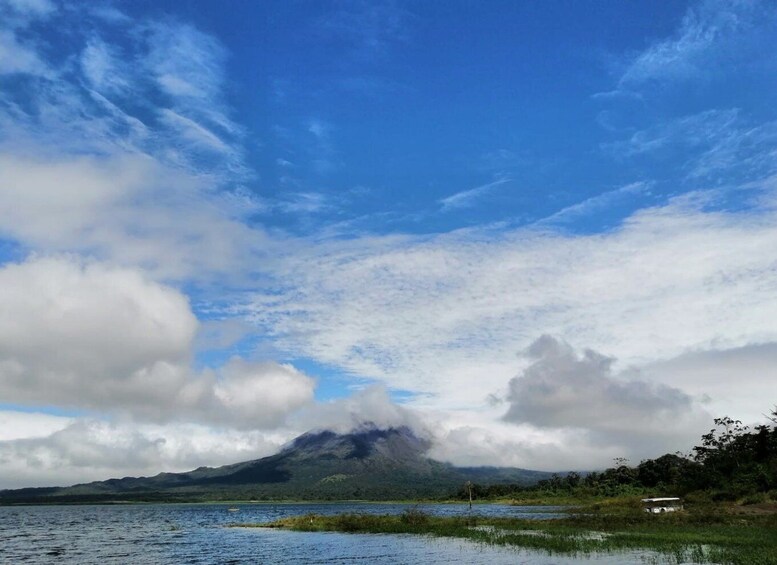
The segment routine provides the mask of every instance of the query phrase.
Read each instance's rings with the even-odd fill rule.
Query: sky
[[[434,442],[430,456],[462,465],[506,465],[543,470],[588,470],[689,449],[724,414],[751,424],[763,423],[777,399],[777,5],[768,1],[438,2],[285,2],[0,0],[0,488],[56,485],[225,464],[267,456],[305,430],[407,425]]]

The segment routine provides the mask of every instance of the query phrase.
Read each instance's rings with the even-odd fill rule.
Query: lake
[[[642,563],[656,557],[649,553],[602,555],[580,558],[551,556],[535,551],[490,546],[456,539],[408,535],[308,533],[259,528],[227,527],[235,524],[265,522],[287,516],[311,513],[332,514],[347,512],[397,514],[414,505],[373,503],[271,504],[234,504],[235,512],[227,504],[175,504],[0,507],[0,563],[158,564],[261,563],[329,564],[367,562],[371,564],[437,564],[450,563],[493,564]],[[484,504],[474,506],[473,512],[479,515],[548,519],[559,515],[560,507],[530,507]],[[467,514],[466,504],[421,504],[420,508],[426,512],[442,515]]]

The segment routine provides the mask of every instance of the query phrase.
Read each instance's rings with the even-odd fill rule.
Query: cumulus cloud
[[[197,322],[190,310],[187,299],[177,291],[146,279],[136,271],[109,268],[99,264],[81,264],[65,259],[43,258],[19,264],[9,264],[0,269],[0,355],[2,396],[9,401],[48,404],[62,404],[99,408],[118,404],[141,407],[164,394],[167,398],[185,382],[184,368],[188,361],[189,347],[197,328]]]
[[[679,374],[666,371],[663,365],[648,373],[633,369],[615,370],[616,360],[591,350],[578,351],[562,340],[546,335],[535,340],[521,355],[530,362],[520,374],[508,381],[506,394],[496,394],[491,405],[478,411],[466,410],[425,416],[434,438],[430,456],[460,465],[500,465],[552,471],[597,469],[610,466],[616,457],[625,457],[633,462],[677,451],[689,451],[712,422],[712,416],[706,412],[703,399],[694,397],[685,391],[661,382],[661,378],[674,383]]]
[[[5,401],[35,406],[54,405],[127,415],[139,420],[164,421],[174,420],[199,421],[241,428],[265,428],[278,426],[287,414],[312,400],[315,381],[290,366],[273,363],[250,363],[236,358],[217,370],[198,373],[191,369],[192,346],[199,326],[184,295],[172,288],[149,280],[137,271],[90,262],[84,263],[66,258],[39,258],[19,264],[6,264],[0,271],[0,381],[0,394]]]
[[[641,437],[663,436],[659,443],[664,443],[669,435],[679,434],[685,436],[688,432],[689,419],[697,424],[691,432],[692,439],[709,419],[698,413],[691,396],[679,389],[664,384],[631,378],[614,373],[612,367],[615,360],[589,349],[580,355],[568,344],[545,334],[530,345],[525,354],[532,362],[522,373],[509,381],[507,399],[509,407],[503,418],[507,421],[528,424],[542,428],[576,428],[594,432],[606,440],[631,438],[632,442]]]
[[[287,414],[312,402],[315,385],[315,381],[290,365],[282,365],[275,363],[251,363],[238,359],[234,359],[219,369],[220,379],[214,386],[214,395],[224,419],[238,426],[247,428],[272,427],[279,424]]]

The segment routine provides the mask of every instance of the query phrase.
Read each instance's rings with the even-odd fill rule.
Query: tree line
[[[626,459],[618,459],[613,467],[597,472],[556,474],[529,487],[515,484],[471,485],[473,498],[492,498],[538,496],[617,496],[635,494],[651,495],[674,494],[684,496],[692,492],[704,492],[717,501],[747,498],[754,500],[769,493],[777,500],[777,406],[769,417],[770,423],[751,428],[729,417],[716,418],[714,427],[701,437],[701,443],[686,454],[666,454],[656,458],[644,460],[635,466],[628,465]],[[456,496],[466,501],[469,495],[466,487],[461,487]]]

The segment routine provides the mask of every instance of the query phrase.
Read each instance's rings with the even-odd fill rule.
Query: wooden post
[[[472,483],[468,480],[465,486],[466,486],[468,491],[469,497],[469,509],[471,512],[472,508]]]

